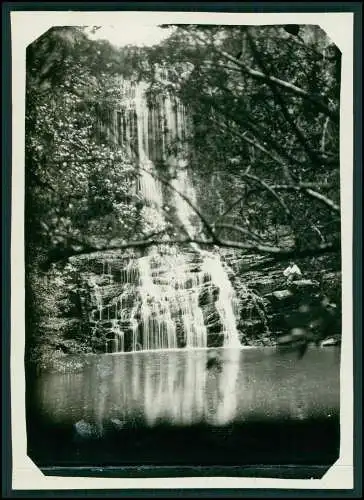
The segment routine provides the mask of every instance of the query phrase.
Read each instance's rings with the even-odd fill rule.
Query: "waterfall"
[[[95,289],[97,311],[94,318],[111,320],[114,335],[114,352],[125,351],[126,334],[130,336],[130,351],[180,348],[208,348],[208,330],[200,300],[201,294],[206,287],[218,289],[218,296],[214,305],[220,318],[224,347],[240,347],[236,324],[237,298],[220,257],[217,253],[207,252],[194,243],[183,249],[169,244],[162,244],[149,250],[147,255],[130,261],[121,272],[121,280],[126,290],[113,300],[112,307],[105,305],[105,300],[100,294],[99,289]],[[139,191],[146,203],[143,214],[149,229],[157,231],[165,222],[165,213],[168,208],[164,203],[163,185],[158,179],[157,163],[162,164],[165,171],[172,176],[169,205],[173,206],[176,215],[185,233],[191,238],[197,236],[201,223],[192,207],[178,193],[187,197],[193,206],[197,206],[197,198],[189,173],[185,147],[181,148],[180,140],[187,137],[189,127],[185,108],[176,98],[168,94],[156,97],[154,103],[148,102],[145,83],[122,82],[120,107],[113,122],[116,129],[117,143],[131,149],[131,145],[135,145],[140,169]],[[112,276],[109,263],[107,273]]]
[[[235,292],[229,279],[227,273],[222,264],[220,256],[204,252],[205,257],[203,262],[205,271],[211,276],[212,282],[218,285],[220,290],[219,297],[216,304],[223,325],[225,336],[225,347],[235,347],[240,346],[236,324],[235,314],[238,312],[238,303]]]

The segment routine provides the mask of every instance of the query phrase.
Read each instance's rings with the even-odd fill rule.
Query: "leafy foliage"
[[[167,91],[176,93],[188,107],[192,124],[190,169],[197,177],[201,206],[210,215],[209,222],[224,225],[219,234],[236,241],[239,233],[228,230],[226,225],[245,228],[245,237],[263,240],[265,244],[283,247],[295,245],[297,250],[323,245],[339,245],[340,236],[339,195],[339,101],[341,54],[320,29],[314,26],[301,27],[299,37],[291,35],[280,26],[244,27],[178,26],[172,36],[159,46],[148,50],[149,74],[144,72],[152,93]],[[236,200],[230,211],[229,203]]]
[[[149,82],[149,99],[167,92],[176,94],[188,108],[190,127],[190,175],[195,178],[200,207],[209,217],[205,220],[215,232],[215,243],[240,241],[261,242],[274,253],[280,248],[300,251],[339,247],[340,226],[339,207],[339,99],[341,55],[319,28],[312,26],[299,27],[299,36],[280,26],[245,27],[195,26],[178,26],[164,43],[150,48],[127,47],[118,51],[105,41],[91,43],[80,29],[61,29],[38,41],[29,54],[28,105],[28,139],[27,156],[30,174],[37,185],[48,185],[62,196],[62,211],[54,202],[54,195],[49,198],[49,212],[59,210],[42,226],[47,235],[52,234],[51,245],[72,246],[72,239],[94,244],[93,235],[98,234],[100,241],[109,242],[115,237],[124,242],[137,234],[141,203],[133,193],[134,170],[124,151],[116,149],[110,133],[111,113],[118,101],[120,77]],[[41,64],[51,48],[53,64]],[[43,214],[47,196],[39,203]],[[170,144],[170,148],[179,148],[178,144]]]
[[[309,255],[335,250],[334,261],[340,263],[339,128],[340,81],[341,53],[316,26],[304,26],[295,34],[279,26],[178,26],[165,42],[150,48],[126,47],[119,51],[105,41],[91,42],[81,27],[51,29],[29,47],[27,53],[26,118],[26,226],[27,306],[29,313],[29,331],[38,333],[29,341],[34,347],[49,330],[48,342],[38,344],[59,352],[88,351],[90,347],[84,337],[80,308],[72,302],[79,295],[77,279],[58,274],[57,268],[43,275],[44,264],[75,254],[110,248],[161,243],[158,237],[168,229],[175,236],[178,222],[173,206],[167,206],[162,218],[139,197],[136,184],[137,164],[112,136],[112,115],[120,100],[120,79],[149,82],[149,102],[167,92],[178,97],[187,106],[190,133],[181,144],[169,144],[169,149],[182,148],[189,150],[189,176],[193,179],[201,217],[201,227],[213,244],[269,254],[277,258],[308,250]],[[165,203],[169,204],[171,173],[166,169],[162,172]],[[42,324],[42,317],[63,318],[52,326]],[[147,234],[157,235],[156,239],[147,238]],[[56,287],[60,294],[51,295]]]
[[[71,50],[62,38],[62,31],[56,34],[59,42],[57,62],[50,72],[51,79],[42,80],[46,74],[42,66],[49,66],[40,59],[39,53],[45,52],[44,56],[47,60],[49,38],[41,39],[29,48],[27,89],[26,140],[27,212],[32,230],[28,235],[29,241],[33,241],[36,233],[43,246],[55,249],[79,244],[87,237],[88,244],[93,241],[110,240],[115,237],[128,238],[136,233],[139,220],[134,168],[124,151],[115,147],[107,129],[101,126],[118,99],[118,79],[98,65],[96,59],[104,66],[108,66],[108,57],[105,44],[92,44],[76,29]]]
[[[97,244],[115,240],[124,241],[141,233],[141,211],[143,206],[135,188],[135,169],[125,152],[115,145],[107,127],[103,126],[119,97],[119,75],[115,76],[115,67],[119,62],[119,55],[111,45],[104,42],[90,43],[81,28],[61,28],[50,30],[27,49],[26,126],[25,175],[26,179],[26,220],[25,231],[26,247],[28,346],[34,356],[43,360],[43,351],[47,348],[57,353],[87,351],[90,347],[82,336],[87,324],[81,316],[81,309],[71,302],[80,296],[74,289],[78,281],[50,266],[50,262],[59,260],[76,251],[88,249]]]

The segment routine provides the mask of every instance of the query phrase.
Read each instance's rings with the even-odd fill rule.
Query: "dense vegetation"
[[[117,79],[112,64],[113,49],[106,43],[91,44],[81,29],[65,28],[49,31],[27,49],[26,122],[26,222],[25,229],[26,247],[28,346],[33,356],[38,357],[38,343],[42,349],[47,337],[50,352],[56,348],[67,351],[68,343],[76,338],[81,350],[85,347],[80,338],[85,329],[81,325],[80,308],[64,305],[72,311],[64,311],[62,299],[72,303],[72,289],[77,286],[67,273],[50,264],[66,257],[74,252],[90,249],[96,244],[107,243],[116,235],[120,238],[128,238],[136,233],[139,227],[140,209],[134,190],[135,178],[130,161],[122,151],[116,150],[100,123],[112,108],[118,97]],[[59,321],[48,320],[59,316]]]
[[[190,155],[189,169],[197,190],[202,218],[201,232],[206,242],[219,247],[233,247],[238,254],[264,254],[270,262],[282,259],[329,255],[334,269],[340,269],[339,128],[340,77],[341,54],[320,29],[313,26],[302,27],[297,33],[281,26],[245,27],[213,27],[177,26],[166,41],[154,47],[115,49],[106,41],[90,41],[82,28],[64,28],[52,29],[31,45],[27,52],[26,149],[26,228],[28,335],[27,344],[30,350],[46,336],[53,339],[48,346],[60,348],[65,352],[89,349],[80,307],[74,304],[66,314],[75,321],[64,330],[62,325],[54,326],[52,335],[40,326],[45,317],[64,317],[61,297],[69,299],[77,285],[59,265],[72,255],[103,249],[146,246],[158,243],[158,236],[149,235],[143,216],[143,203],[135,189],[137,166],[127,152],[116,145],[107,123],[120,96],[120,78],[142,79],[148,82],[151,97],[165,92],[176,93],[188,108],[191,125],[188,138]],[[163,182],[168,185],[168,172],[163,172]],[[174,230],[173,221],[164,230]],[[161,79],[160,67],[166,68]]]
[[[339,202],[339,120],[340,54],[318,27],[302,27],[300,36],[292,36],[280,26],[260,27],[248,30],[241,27],[218,28],[181,26],[162,46],[151,49],[150,59],[169,68],[167,89],[176,92],[188,106],[192,123],[191,148],[193,159],[190,165],[191,171],[204,179],[203,187],[200,191],[201,205],[209,215],[209,224],[214,226],[216,238],[238,241],[242,244],[265,245],[267,252],[277,246],[287,250],[287,245],[293,244],[295,253],[318,253],[320,247],[338,250],[340,229]],[[158,92],[164,91],[160,83],[154,82],[151,87]],[[211,188],[206,190],[206,181]]]

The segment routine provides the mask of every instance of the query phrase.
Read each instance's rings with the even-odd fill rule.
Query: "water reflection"
[[[218,381],[218,392],[219,398],[216,409],[216,413],[213,416],[213,423],[220,425],[225,425],[234,419],[237,409],[237,386],[240,364],[240,359],[241,349],[227,349],[222,352],[222,371]]]
[[[337,414],[339,406],[339,352],[338,348],[326,349],[310,349],[302,360],[298,360],[294,354],[279,354],[270,348],[245,350],[231,349],[151,352],[95,356],[82,374],[62,374],[42,376],[38,382],[38,398],[41,412],[46,414],[56,422],[81,422],[86,430],[85,422],[95,427],[97,434],[102,433],[106,424],[120,427],[134,425],[153,426],[162,421],[176,425],[186,425],[203,422],[218,426],[249,419],[286,418],[301,420],[317,416],[330,416]],[[209,365],[208,359],[212,352],[218,361]]]

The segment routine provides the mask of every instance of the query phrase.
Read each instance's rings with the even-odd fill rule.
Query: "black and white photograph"
[[[117,477],[117,469],[152,467],[187,468],[233,470],[236,477],[320,480],[339,458],[342,441],[340,377],[343,337],[352,333],[343,329],[341,152],[343,55],[339,42],[318,22],[263,22],[229,23],[148,21],[148,13],[143,14],[144,23],[121,21],[102,23],[95,12],[91,22],[53,24],[26,46],[24,93],[24,275],[25,333],[23,354],[27,456],[45,476],[56,471],[70,477],[75,470],[100,470],[99,477]]]

